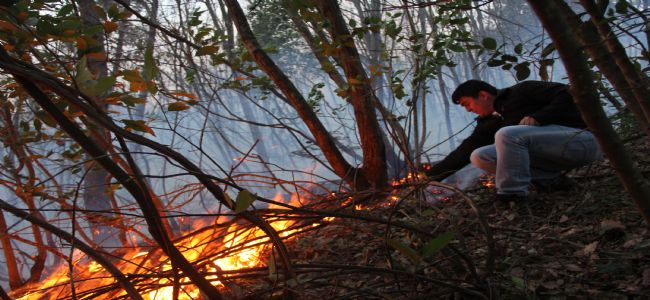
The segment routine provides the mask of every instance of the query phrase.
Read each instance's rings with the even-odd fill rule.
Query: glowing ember
[[[416,173],[412,172],[413,173],[408,173],[405,177],[398,179],[396,179],[392,180],[390,184],[393,186],[403,185],[403,184],[419,182],[427,178],[426,174],[421,172]]]
[[[489,189],[491,189],[495,187],[495,181],[494,175],[490,174],[485,174],[480,176],[479,181],[481,185]]]

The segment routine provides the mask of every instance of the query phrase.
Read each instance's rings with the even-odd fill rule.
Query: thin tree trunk
[[[611,55],[611,57],[620,68],[625,79],[631,88],[633,93],[645,116],[646,122],[650,122],[650,89],[647,83],[647,78],[637,71],[627,55],[624,48],[616,36],[612,31],[607,21],[600,10],[592,0],[580,0],[581,4],[589,14],[592,22],[596,27]]]
[[[548,31],[565,66],[572,85],[570,90],[575,102],[587,124],[597,138],[601,148],[608,157],[623,185],[634,201],[637,207],[647,224],[650,224],[650,184],[634,165],[632,160],[608,119],[600,103],[596,87],[592,80],[590,68],[573,31],[570,26],[561,15],[557,14],[558,9],[555,3],[562,0],[550,2],[546,0],[528,0],[530,4],[544,27]]]
[[[249,52],[264,72],[270,76],[270,77],[287,98],[298,114],[305,123],[316,140],[318,145],[321,149],[337,175],[341,177],[353,187],[364,189],[370,186],[369,181],[365,178],[364,174],[360,174],[357,169],[351,166],[345,159],[340,151],[336,146],[333,138],[325,128],[307,102],[290,80],[261,48],[251,30],[244,14],[236,0],[225,0],[225,3],[229,10],[229,14],[237,28],[242,41]]]
[[[599,35],[595,25],[591,22],[582,22],[572,9],[565,2],[558,2],[557,5],[559,9],[557,13],[562,15],[572,28],[578,29],[577,34],[578,39],[593,62],[612,85],[627,107],[632,114],[639,125],[649,138],[650,136],[650,124],[637,100],[635,95],[620,68],[612,58],[602,39]]]
[[[441,68],[440,66],[438,69],[438,80],[441,98],[441,102],[443,103],[445,122],[448,137],[451,137],[453,135],[453,131],[451,119],[450,114],[450,100],[447,94],[447,89],[446,84],[444,80]],[[451,150],[456,148],[454,138],[451,138],[449,141]]]
[[[359,54],[351,34],[342,15],[337,0],[324,0],[316,2],[319,10],[330,23],[329,29],[333,41],[340,43],[339,54],[341,64],[350,86],[349,93],[351,97],[351,103],[354,109],[355,120],[360,138],[363,155],[363,161],[362,172],[370,185],[376,189],[384,189],[387,185],[386,151],[382,139],[382,135],[373,104],[373,93],[367,76],[361,63]]]
[[[376,92],[379,90],[383,95],[383,83],[384,85],[383,74],[373,76],[372,84],[372,101],[375,108],[378,109],[385,122],[385,126],[386,132],[382,131],[382,139],[386,148],[386,155],[390,170],[395,173],[399,164],[399,156],[394,150],[390,142],[389,135],[394,140],[406,156],[408,156],[408,143],[403,128],[396,118],[384,105]],[[318,41],[311,33],[308,27],[295,10],[289,6],[287,10],[292,22],[297,30],[305,40],[319,63],[322,69],[336,85],[339,88],[345,88],[347,82],[327,56],[324,55],[322,48],[318,45]],[[379,57],[371,59],[371,65],[381,71]],[[372,44],[381,43],[373,40]],[[340,61],[335,61],[340,64]]]
[[[113,193],[110,188],[111,175],[92,161],[85,166],[88,171],[84,181],[84,191],[83,196],[85,209],[105,213],[97,213],[94,217],[90,217],[89,221],[94,239],[99,245],[109,248],[117,248],[124,245],[127,241],[125,232],[116,228],[124,228],[124,226],[111,226],[107,220],[123,224],[123,216],[110,212],[119,208],[112,205],[115,201]],[[90,72],[98,79],[106,77],[108,73],[103,33],[98,33],[90,36],[92,45],[91,49],[96,49],[92,56],[87,56],[87,65]],[[95,9],[96,3],[91,0],[78,0],[79,10],[84,27],[90,27],[100,25],[100,20]],[[109,133],[105,130],[93,128],[99,128],[90,123],[90,136],[94,137],[96,142],[106,149],[111,146]],[[92,99],[99,107],[107,108],[102,102],[102,95]]]
[[[23,284],[14,252],[13,246],[11,243],[11,236],[7,227],[6,221],[3,213],[0,212],[0,243],[1,243],[7,269],[8,280],[9,282],[9,287],[14,290],[22,286]]]

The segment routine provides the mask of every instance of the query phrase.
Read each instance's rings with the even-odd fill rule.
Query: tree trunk
[[[602,150],[606,154],[625,188],[635,202],[646,223],[650,225],[650,185],[638,169],[634,167],[633,162],[608,119],[600,103],[596,87],[592,80],[589,66],[573,31],[568,29],[572,28],[561,15],[557,14],[558,8],[555,3],[561,0],[551,2],[544,0],[528,0],[530,4],[544,27],[548,31],[565,66],[571,83],[571,94],[585,121],[596,137]]]
[[[379,125],[373,104],[373,93],[369,80],[361,63],[359,54],[355,45],[353,37],[349,31],[336,0],[324,0],[316,2],[320,12],[330,23],[329,29],[334,44],[340,45],[337,52],[340,58],[341,63],[350,88],[348,92],[351,97],[351,103],[353,107],[358,131],[360,137],[363,156],[362,172],[370,185],[376,189],[384,189],[387,185],[386,154]]]
[[[395,141],[404,154],[408,156],[408,143],[403,128],[396,118],[384,105],[381,100],[381,97],[377,95],[376,91],[380,91],[383,95],[383,71],[381,74],[373,76],[371,83],[372,91],[372,102],[375,108],[378,109],[385,122],[385,132],[381,130],[387,158],[388,168],[393,175],[396,175],[399,165],[400,160],[398,155],[393,148],[389,136]],[[335,65],[324,53],[316,38],[312,35],[306,23],[300,17],[295,9],[289,5],[287,8],[288,13],[296,29],[307,43],[320,65],[322,69],[336,85],[340,89],[347,87],[347,82],[339,72]],[[380,40],[378,35],[371,39],[366,39],[370,52],[376,54],[374,58],[371,55],[370,64],[378,70],[382,70],[379,58],[379,49]],[[375,0],[373,0],[373,6],[378,5]],[[335,62],[340,64],[340,60],[335,59]],[[375,36],[374,34],[369,34],[365,36]],[[358,8],[359,12],[362,9]]]
[[[624,48],[620,43],[618,39],[611,29],[608,23],[595,3],[591,0],[580,0],[581,4],[589,14],[591,18],[591,22],[595,25],[607,48],[610,54],[610,59],[614,60],[616,64],[620,68],[625,79],[629,85],[634,96],[645,116],[646,124],[650,121],[650,89],[647,83],[647,78],[637,71],[627,55]]]
[[[452,139],[453,131],[450,113],[450,99],[447,94],[447,87],[442,73],[442,69],[440,66],[438,69],[438,80],[442,104],[444,109],[445,123],[447,131],[448,137],[450,137],[449,143],[451,150],[456,148],[454,137]]]
[[[287,99],[307,126],[336,174],[345,180],[351,186],[358,189],[365,189],[370,187],[370,182],[365,178],[364,173],[359,173],[359,170],[351,166],[345,159],[340,151],[336,146],[333,138],[325,128],[307,102],[290,80],[278,67],[262,49],[252,32],[243,11],[236,0],[224,0],[230,16],[238,30],[241,39],[248,51],[260,67],[274,82],[287,98]]]
[[[572,28],[578,29],[576,35],[593,62],[612,85],[626,105],[643,131],[650,137],[650,124],[635,96],[630,86],[626,80],[621,70],[612,57],[599,34],[595,26],[592,22],[582,22],[572,9],[564,2],[557,3],[559,9],[557,13],[563,16]]]
[[[93,237],[96,243],[101,246],[115,249],[125,245],[127,239],[124,231],[117,229],[125,227],[120,225],[114,226],[110,225],[111,222],[123,223],[123,219],[120,214],[110,213],[118,208],[112,205],[115,201],[110,187],[111,177],[109,173],[91,160],[85,166],[87,173],[84,179],[84,188],[83,197],[85,209],[94,212],[88,219]],[[87,67],[96,79],[105,78],[108,74],[103,32],[89,36],[89,47],[94,55],[87,55]],[[95,8],[95,1],[89,0],[79,0],[79,10],[83,26],[88,27],[101,25],[100,20]],[[110,136],[108,132],[90,123],[88,127],[91,132],[90,136],[105,149],[111,146]],[[101,96],[91,99],[99,106],[105,108]]]

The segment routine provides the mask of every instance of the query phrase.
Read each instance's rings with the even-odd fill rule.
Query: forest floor
[[[429,186],[416,197],[413,189],[400,191],[400,201],[364,207],[368,215],[391,220],[394,224],[381,224],[358,218],[338,219],[314,233],[299,236],[292,248],[303,263],[339,265],[338,270],[330,275],[304,275],[301,280],[311,286],[299,292],[306,298],[365,299],[369,298],[414,299],[452,298],[459,299],[489,298],[494,299],[650,299],[650,227],[645,223],[607,161],[602,161],[566,174],[576,182],[572,190],[535,193],[527,203],[498,204],[492,201],[490,188],[485,186],[466,192],[467,198],[457,195],[432,204],[422,193],[436,191]],[[642,138],[631,138],[625,143],[646,176],[650,173],[650,145]],[[426,238],[420,233],[400,228],[399,224],[409,224],[432,234]],[[483,217],[489,227],[492,245],[487,238],[486,229],[478,217]]]
[[[526,204],[506,208],[490,207],[490,203],[481,202],[500,251],[496,272],[500,278],[499,290],[503,296],[550,299],[650,299],[650,227],[644,222],[633,201],[626,192],[608,162],[603,162],[572,171],[569,175],[577,183],[572,190],[537,194]],[[628,146],[645,175],[650,174],[650,148],[645,139],[639,138],[628,141]]]

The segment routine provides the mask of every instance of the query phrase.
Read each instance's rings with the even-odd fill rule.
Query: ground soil
[[[526,203],[494,203],[491,188],[483,186],[466,192],[467,198],[459,194],[432,201],[430,193],[440,189],[429,185],[422,189],[408,188],[395,192],[395,199],[358,207],[358,218],[337,218],[328,225],[299,236],[291,246],[300,263],[331,266],[331,271],[308,272],[299,277],[298,295],[302,298],[331,299],[365,299],[369,298],[416,299],[452,298],[459,299],[487,298],[492,299],[650,299],[650,228],[644,221],[606,160],[567,173],[576,182],[572,190],[535,192]],[[645,175],[650,176],[650,146],[643,137],[631,137],[626,143]],[[370,221],[361,216],[393,221],[391,225]],[[488,224],[493,246],[489,247],[490,243],[480,217]],[[437,245],[443,246],[443,250],[432,250]]]

